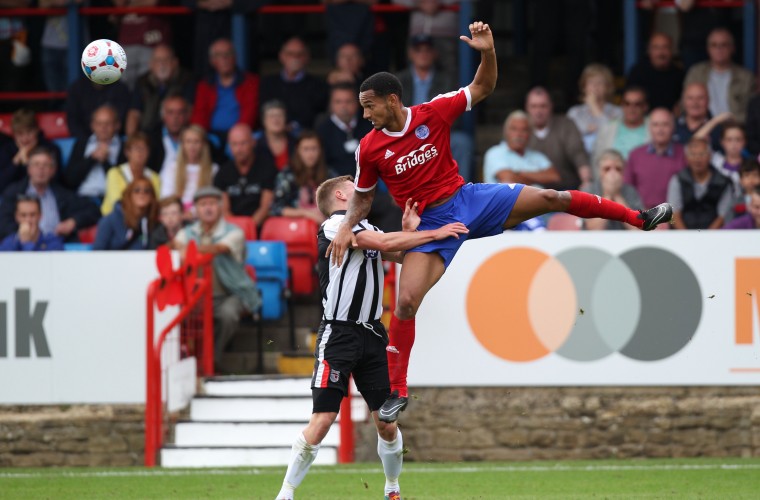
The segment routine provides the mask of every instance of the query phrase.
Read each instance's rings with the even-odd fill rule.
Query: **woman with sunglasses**
[[[128,185],[123,192],[121,203],[115,205],[113,211],[99,221],[93,250],[141,250],[149,248],[149,238],[158,221],[158,204],[152,182],[145,178],[138,178]]]

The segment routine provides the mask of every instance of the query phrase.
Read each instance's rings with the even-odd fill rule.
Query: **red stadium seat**
[[[45,137],[50,140],[63,138],[71,136],[67,124],[65,112],[42,112],[37,114],[37,121],[40,129]]]
[[[566,231],[570,230],[575,231],[582,229],[582,219],[573,215],[565,213],[554,213],[549,219],[547,225],[547,230],[562,230]]]
[[[78,231],[78,236],[81,243],[94,243],[97,229],[97,226],[92,226],[87,228],[83,228]]]
[[[0,114],[0,132],[8,135],[12,135],[11,122],[12,114]]]
[[[225,217],[226,221],[239,227],[244,232],[246,241],[255,241],[257,238],[257,229],[255,224],[252,218],[247,216],[234,216],[230,215]]]
[[[318,226],[313,220],[306,218],[276,217],[269,217],[262,226],[261,240],[270,241],[285,241],[288,255],[288,266],[291,271],[291,291],[297,295],[310,295],[317,289],[318,281],[316,270],[318,248],[317,243],[317,234]]]

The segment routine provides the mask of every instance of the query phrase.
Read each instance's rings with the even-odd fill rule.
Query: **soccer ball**
[[[104,85],[113,83],[119,80],[122,74],[127,68],[127,60],[125,51],[119,44],[113,41],[105,39],[99,39],[88,44],[83,51],[81,59],[82,70],[89,79],[98,84]]]

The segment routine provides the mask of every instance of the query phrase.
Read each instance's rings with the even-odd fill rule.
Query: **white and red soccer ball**
[[[85,48],[82,54],[81,63],[83,72],[91,81],[102,85],[111,84],[119,80],[127,67],[127,58],[124,49],[117,43],[113,41],[105,39],[100,39],[91,42]]]

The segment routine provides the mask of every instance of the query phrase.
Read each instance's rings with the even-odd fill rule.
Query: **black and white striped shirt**
[[[321,226],[318,233],[319,259],[318,268],[325,320],[359,322],[364,323],[379,320],[383,312],[382,301],[384,273],[380,251],[348,248],[341,267],[337,267],[325,253],[330,243],[336,235],[340,224],[345,216],[346,211],[336,211]],[[354,235],[366,230],[383,232],[372,225],[365,219],[352,228]]]

